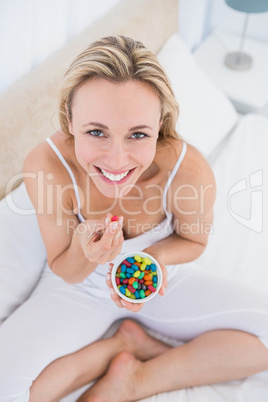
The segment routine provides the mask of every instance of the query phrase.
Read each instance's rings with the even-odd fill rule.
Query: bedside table
[[[240,71],[233,70],[227,67],[224,61],[226,54],[232,51],[238,51],[240,43],[240,36],[221,31],[214,31],[211,35],[207,37],[201,45],[193,53],[197,64],[202,68],[230,99],[236,108],[238,112],[243,113],[253,112],[263,114],[267,113],[268,103],[268,45],[262,42],[246,38],[244,44],[243,52],[250,54],[253,59],[252,67],[248,70]]]

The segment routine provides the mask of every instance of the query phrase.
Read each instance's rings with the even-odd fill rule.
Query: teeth
[[[126,177],[129,172],[129,171],[126,172],[119,175],[118,173],[118,175],[114,175],[109,173],[102,169],[101,170],[102,174],[107,178],[112,181],[119,181],[125,177]]]

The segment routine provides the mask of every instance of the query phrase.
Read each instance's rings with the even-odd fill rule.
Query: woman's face
[[[121,198],[131,190],[135,183],[142,179],[142,175],[151,165],[155,155],[160,123],[161,110],[160,99],[154,90],[148,85],[139,81],[132,80],[122,83],[113,83],[103,79],[93,79],[86,82],[75,94],[72,107],[72,120],[69,125],[70,132],[74,135],[76,156],[79,163],[92,179],[100,192],[105,196],[111,198]]]

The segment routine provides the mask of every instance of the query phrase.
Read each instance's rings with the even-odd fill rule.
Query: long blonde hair
[[[70,134],[68,126],[68,119],[72,121],[72,102],[76,91],[82,86],[84,82],[92,78],[103,78],[113,82],[121,83],[130,80],[138,80],[148,84],[158,93],[161,103],[161,115],[162,123],[159,135],[159,141],[171,138],[178,138],[175,127],[178,116],[179,110],[175,97],[168,78],[165,73],[156,56],[150,51],[140,42],[124,36],[108,36],[92,43],[86,50],[76,57],[64,76],[59,95],[59,115],[61,127],[66,134]]]

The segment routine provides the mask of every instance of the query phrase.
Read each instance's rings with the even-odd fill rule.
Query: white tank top
[[[124,240],[120,255],[126,253],[133,251],[141,251],[172,234],[174,230],[173,221],[172,223],[173,214],[167,210],[167,193],[171,183],[177,172],[183,160],[186,153],[187,147],[186,143],[183,142],[183,146],[182,151],[166,183],[163,194],[163,206],[166,216],[166,218],[159,224],[155,225],[152,229],[141,234],[133,238]],[[70,167],[59,150],[49,137],[46,140],[61,161],[68,172],[72,181],[77,202],[78,210],[77,216],[79,221],[82,222],[86,219],[81,215],[81,203],[79,195],[77,183],[74,175]],[[108,270],[108,263],[104,265],[98,265],[95,271],[82,283],[89,285],[88,280],[92,286],[97,287],[104,283],[105,287],[101,286],[103,290],[107,291],[107,287],[105,283],[105,277]]]

